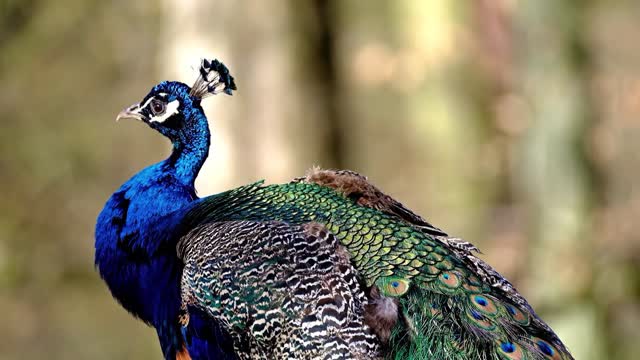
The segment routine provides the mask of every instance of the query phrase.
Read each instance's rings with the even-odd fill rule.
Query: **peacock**
[[[169,139],[173,146],[170,157],[137,173],[113,194],[96,220],[95,264],[114,297],[126,310],[156,329],[165,359],[573,359],[569,351],[508,280],[475,255],[480,251],[471,243],[452,237],[377,188],[364,176],[352,171],[313,168],[305,175],[284,184],[264,184],[264,180],[199,199],[193,183],[209,152],[210,130],[200,101],[219,92],[231,95],[237,86],[227,67],[217,60],[203,60],[193,86],[167,80],[157,84],[140,102],[122,111],[116,119],[129,118],[142,121]]]

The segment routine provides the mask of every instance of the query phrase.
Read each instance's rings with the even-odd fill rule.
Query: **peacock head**
[[[185,139],[185,136],[198,127],[194,122],[203,122],[206,127],[206,121],[200,103],[203,98],[221,93],[232,95],[232,91],[237,89],[233,78],[225,65],[217,60],[209,61],[205,59],[200,63],[199,76],[192,87],[180,82],[170,81],[164,81],[154,86],[141,102],[133,105],[120,112],[115,120],[130,118],[142,121],[168,138],[174,143]]]

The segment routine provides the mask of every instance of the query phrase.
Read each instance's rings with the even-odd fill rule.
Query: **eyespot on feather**
[[[529,315],[518,308],[510,304],[504,304],[504,306],[507,312],[511,318],[519,324],[525,326],[529,325],[530,321]]]
[[[535,348],[547,359],[556,360],[560,360],[563,358],[560,352],[552,345],[549,342],[537,337],[532,338],[532,340],[535,345]]]
[[[382,277],[377,280],[376,284],[382,293],[386,296],[396,297],[404,295],[409,289],[410,282],[406,279],[395,277]]]
[[[491,315],[489,316],[495,315],[498,311],[495,301],[484,295],[474,294],[469,297],[471,303],[475,309],[486,315]]]
[[[497,348],[496,350],[499,357],[506,360],[522,360],[527,359],[526,353],[522,346],[516,343],[509,341],[497,341],[496,344]]]
[[[445,271],[440,274],[437,279],[438,288],[446,292],[450,293],[457,289],[461,286],[462,282],[460,275],[455,272],[451,271]]]
[[[474,309],[471,308],[466,311],[466,316],[471,323],[476,326],[482,329],[487,330],[492,330],[496,328],[496,325],[490,321],[485,317]]]
[[[432,301],[429,305],[429,313],[432,318],[442,316],[442,311],[441,313],[440,307],[437,303],[433,302]]]

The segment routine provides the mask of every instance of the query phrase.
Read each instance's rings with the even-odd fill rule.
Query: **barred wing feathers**
[[[350,263],[347,253],[334,236],[318,223],[309,223],[293,226],[282,222],[228,221],[207,224],[197,227],[182,239],[178,246],[178,251],[185,264],[182,280],[182,295],[184,311],[183,324],[187,324],[189,311],[198,310],[217,320],[233,338],[235,350],[240,359],[375,359],[379,352],[376,338],[364,320],[364,311],[367,300],[357,280],[356,272]]]

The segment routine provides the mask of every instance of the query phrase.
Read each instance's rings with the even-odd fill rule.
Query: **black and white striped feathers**
[[[192,230],[178,245],[178,252],[185,264],[182,280],[182,296],[185,315],[182,320],[186,326],[189,310],[203,311],[221,324],[234,340],[234,345],[239,359],[376,359],[379,355],[378,339],[365,323],[364,313],[367,299],[357,279],[357,274],[350,262],[347,253],[334,236],[317,222],[294,226],[279,222],[230,221],[206,224]]]

